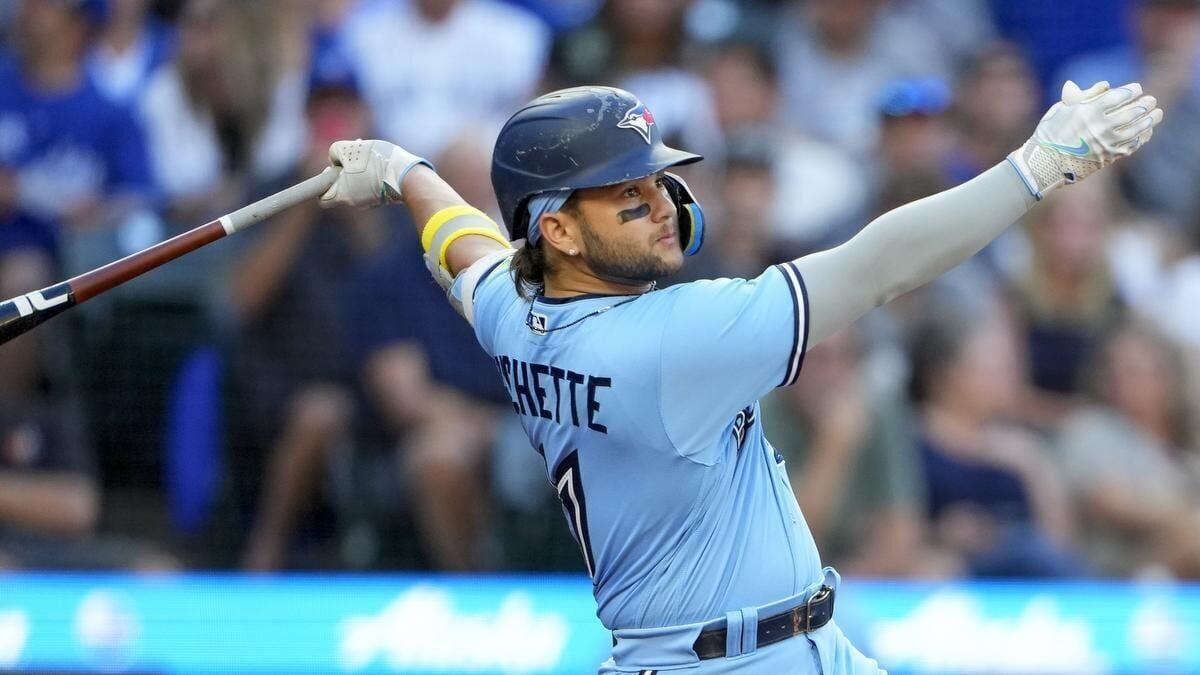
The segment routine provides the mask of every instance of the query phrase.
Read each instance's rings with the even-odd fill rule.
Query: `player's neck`
[[[601,278],[581,270],[565,269],[558,273],[546,276],[543,296],[553,298],[564,298],[590,294],[607,295],[638,295],[652,290],[654,286],[653,282],[621,282]]]

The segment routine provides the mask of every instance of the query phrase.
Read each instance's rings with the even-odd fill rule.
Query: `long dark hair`
[[[510,265],[512,276],[518,296],[524,299],[528,299],[535,295],[540,294],[544,288],[546,272],[548,268],[544,249],[539,241],[537,245],[530,245],[528,242],[513,255]]]
[[[515,287],[519,297],[528,299],[543,292],[545,284],[545,275],[553,270],[553,265],[546,254],[546,246],[540,238],[536,245],[532,245],[528,242],[513,255],[510,266]],[[575,190],[560,209],[571,214],[575,218],[581,218],[578,202],[579,191]],[[517,211],[524,218],[529,218],[526,209],[527,202],[523,202]]]

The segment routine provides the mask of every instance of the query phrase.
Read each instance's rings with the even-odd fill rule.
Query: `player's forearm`
[[[419,236],[425,223],[439,211],[452,206],[468,205],[465,200],[433,170],[424,165],[417,165],[407,172],[402,184],[402,192],[404,196],[404,202],[409,208]]]
[[[810,310],[809,345],[814,344],[847,326],[871,309],[930,281],[972,256],[1019,218],[1036,202],[1011,166],[1006,161],[960,186],[906,205],[880,216],[847,243],[833,249],[805,257],[796,262],[808,288]]]
[[[410,209],[419,237],[424,226],[438,212],[448,207],[468,205],[466,201],[447,183],[431,169],[423,165],[419,165],[412,168],[405,177],[402,186],[404,201]],[[446,264],[452,274],[456,274],[470,265],[480,258],[496,250],[500,247],[496,241],[485,237],[469,235],[457,240],[448,248],[446,255]]]
[[[66,534],[85,534],[93,528],[98,514],[98,496],[94,485],[87,479],[79,475],[62,473],[34,474],[0,472],[0,523]]]
[[[427,161],[393,144],[380,140],[337,141],[330,146],[330,165],[341,168],[335,180],[320,197],[322,206],[374,207],[389,202],[403,202],[408,206],[425,252],[426,263],[438,284],[448,291],[461,271],[492,252],[512,248],[505,233],[489,216],[471,206],[433,170]]]

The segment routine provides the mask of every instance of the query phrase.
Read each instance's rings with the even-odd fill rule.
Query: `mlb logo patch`
[[[622,120],[617,124],[618,128],[624,128],[631,129],[639,133],[647,144],[651,144],[651,128],[655,123],[653,115],[645,105],[641,103],[628,111]]]
[[[531,313],[529,316],[528,326],[535,334],[544,335],[547,331],[548,316],[536,313]]]

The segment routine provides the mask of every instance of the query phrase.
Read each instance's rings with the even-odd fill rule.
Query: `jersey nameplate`
[[[576,427],[584,426],[599,433],[607,434],[608,428],[597,420],[602,407],[600,396],[603,390],[611,388],[611,378],[580,373],[552,365],[525,362],[508,356],[496,356],[494,360],[499,370],[515,410],[518,414],[550,420],[558,424],[569,424]]]

